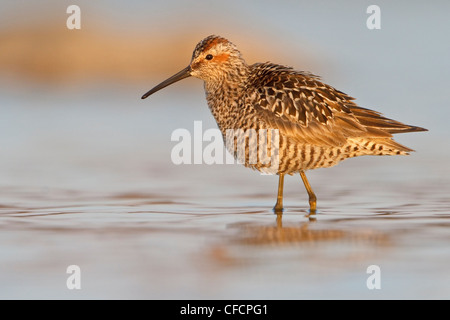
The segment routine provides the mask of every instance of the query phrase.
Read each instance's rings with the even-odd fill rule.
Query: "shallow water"
[[[193,130],[195,120],[203,120],[203,130],[216,127],[206,105],[201,84],[197,79],[187,79],[142,102],[139,97],[164,77],[152,75],[141,85],[121,85],[128,75],[106,81],[86,78],[84,84],[33,83],[2,73],[0,83],[0,299],[40,299],[123,298],[152,299],[420,299],[448,299],[450,295],[450,172],[448,75],[450,46],[447,40],[449,1],[439,1],[433,7],[424,2],[380,1],[382,29],[367,30],[367,4],[360,1],[338,2],[264,2],[258,3],[234,1],[188,7],[185,3],[161,2],[156,9],[154,2],[136,0],[132,6],[106,1],[80,2],[83,13],[83,33],[95,32],[97,22],[111,28],[111,39],[115,40],[118,32],[131,36],[144,35],[141,41],[154,41],[146,30],[168,30],[176,34],[189,33],[187,24],[200,24],[189,36],[202,37],[212,32],[234,39],[250,38],[246,45],[282,43],[274,52],[289,52],[290,61],[273,61],[290,65],[300,70],[307,67],[302,57],[309,57],[316,67],[311,72],[321,75],[324,81],[357,98],[356,102],[400,121],[429,128],[430,132],[399,135],[396,140],[418,151],[407,157],[364,157],[347,160],[333,168],[315,170],[306,174],[318,198],[318,214],[309,216],[307,196],[299,175],[285,178],[284,216],[275,216],[271,210],[276,200],[277,177],[261,175],[238,165],[174,165],[170,157],[172,148],[171,133],[178,128]],[[5,4],[1,21],[12,21],[21,27],[36,17],[64,22],[66,8],[52,3],[24,6],[16,2]],[[69,290],[67,267],[79,265],[81,289]],[[380,268],[380,289],[369,290],[367,268],[373,264]],[[171,52],[166,54],[184,55],[187,63],[191,53]],[[266,61],[268,53],[260,51],[259,61]],[[27,57],[34,62],[32,49]],[[165,53],[167,48],[154,48]]]
[[[204,129],[216,127],[206,107],[200,88],[187,92],[180,88],[180,95],[156,95],[151,103],[138,101],[139,93],[131,90],[118,91],[105,102],[106,93],[99,89],[57,95],[36,90],[37,98],[21,97],[13,90],[3,92],[1,137],[2,155],[0,162],[0,298],[116,298],[185,299],[418,298],[448,298],[450,294],[448,267],[450,263],[450,215],[448,151],[435,148],[441,141],[433,132],[400,136],[398,140],[419,151],[408,157],[364,157],[345,161],[336,167],[308,172],[307,176],[318,197],[318,214],[308,215],[306,193],[298,175],[286,178],[284,215],[276,217],[271,209],[276,199],[277,177],[261,175],[238,165],[174,165],[170,159],[171,148],[170,133],[177,128],[193,129],[193,120],[203,120]],[[68,265],[79,265],[81,272],[81,290],[69,290],[66,285]],[[378,265],[381,271],[381,289],[369,290],[366,284],[369,265]]]

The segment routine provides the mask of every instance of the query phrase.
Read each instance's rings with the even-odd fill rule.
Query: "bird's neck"
[[[220,94],[224,92],[238,92],[243,89],[245,83],[250,73],[250,69],[248,65],[244,62],[236,64],[231,68],[227,68],[223,71],[217,74],[209,79],[205,80],[205,90],[207,94]]]
[[[240,113],[242,102],[242,98],[246,91],[246,86],[247,80],[250,74],[250,68],[243,60],[242,63],[237,63],[233,65],[233,68],[228,68],[227,72],[223,72],[220,77],[205,82],[205,91],[208,105],[218,125],[221,130],[230,129],[234,128],[234,124],[240,117]]]
[[[242,60],[238,60],[237,62],[225,67],[222,71],[218,72],[215,76],[205,81],[205,89],[207,97],[212,97],[219,100],[236,100],[236,98],[240,96],[245,89],[247,80],[250,74],[250,69],[248,65]]]

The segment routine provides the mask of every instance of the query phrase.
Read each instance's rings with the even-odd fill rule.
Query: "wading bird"
[[[413,150],[396,142],[392,138],[393,134],[428,130],[420,127],[408,125],[385,117],[376,111],[360,107],[353,102],[354,98],[322,82],[320,78],[308,72],[298,71],[286,66],[270,63],[257,63],[248,65],[235,45],[223,37],[212,35],[199,42],[195,48],[189,65],[182,70],[153,88],[141,97],[144,99],[163,88],[185,78],[192,76],[203,80],[208,105],[225,139],[227,130],[253,129],[257,132],[262,129],[276,129],[279,135],[276,151],[273,145],[270,152],[277,152],[279,159],[276,173],[279,177],[277,200],[274,209],[277,214],[283,211],[283,187],[285,174],[299,173],[309,196],[310,213],[316,213],[316,197],[305,175],[305,171],[317,168],[331,167],[348,158],[365,155],[406,155]],[[259,162],[249,163],[247,147],[243,165],[262,171],[267,168],[267,164]],[[237,143],[232,145],[230,152],[237,156]],[[249,138],[245,142],[248,148],[252,143]]]

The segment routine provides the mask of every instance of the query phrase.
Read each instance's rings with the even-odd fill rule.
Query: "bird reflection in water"
[[[314,242],[344,240],[352,242],[363,242],[383,246],[390,243],[387,235],[374,229],[353,229],[350,231],[343,228],[334,227],[330,228],[320,224],[317,220],[315,214],[308,214],[304,216],[309,219],[300,223],[290,221],[283,225],[283,218],[287,218],[286,214],[278,213],[276,215],[275,224],[267,225],[259,225],[251,223],[239,224],[238,226],[240,236],[238,242],[253,245],[262,245],[275,244],[280,245],[298,243],[310,243]]]
[[[332,229],[312,229],[310,228],[312,224],[316,223],[316,214],[307,214],[308,221],[305,221],[299,224],[297,223],[283,226],[283,213],[277,213],[276,216],[275,225],[257,225],[248,223],[239,225],[240,232],[241,236],[239,242],[243,243],[256,245],[271,244],[283,244],[301,242],[306,242],[324,240],[333,240],[345,237],[348,234],[342,230]]]

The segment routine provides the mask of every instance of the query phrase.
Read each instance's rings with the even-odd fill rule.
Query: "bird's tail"
[[[428,131],[427,129],[421,127],[405,124],[395,120],[384,117],[381,113],[368,109],[357,106],[351,106],[351,110],[354,115],[362,125],[369,129],[381,130],[390,134],[413,132]]]
[[[391,138],[375,138],[370,139],[358,138],[354,138],[349,141],[352,145],[356,146],[355,152],[355,156],[366,155],[409,155],[409,153],[415,151],[395,141]]]

